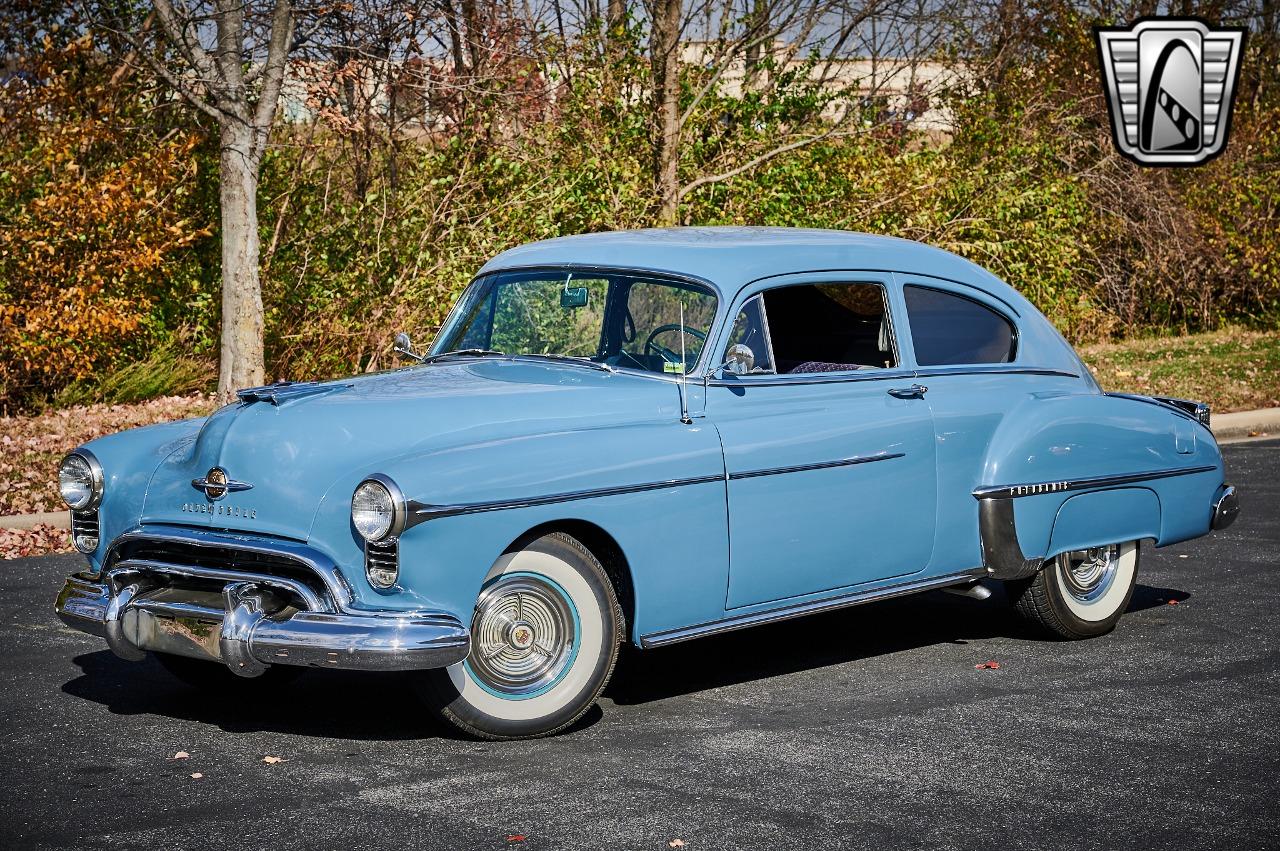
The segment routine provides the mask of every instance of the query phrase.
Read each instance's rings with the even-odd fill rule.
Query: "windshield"
[[[507,355],[576,357],[611,366],[680,375],[692,370],[700,358],[716,309],[716,295],[697,285],[638,274],[566,270],[501,272],[479,278],[467,289],[432,348],[431,355],[464,350],[489,350]]]

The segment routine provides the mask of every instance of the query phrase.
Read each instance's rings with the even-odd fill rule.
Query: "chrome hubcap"
[[[1085,603],[1092,602],[1102,597],[1113,584],[1118,566],[1120,549],[1118,545],[1101,547],[1068,552],[1058,556],[1057,561],[1066,589],[1075,599]]]
[[[552,685],[564,674],[572,660],[576,637],[573,604],[556,584],[537,576],[526,574],[504,577],[484,591],[478,602],[472,625],[472,648],[467,661],[473,676],[492,691],[505,695],[520,696],[533,694]]]

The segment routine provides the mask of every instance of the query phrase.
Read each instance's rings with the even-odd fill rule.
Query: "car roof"
[[[827,270],[882,270],[933,276],[975,286],[1014,306],[1020,313],[1026,302],[1014,289],[974,263],[940,248],[901,238],[835,230],[765,227],[714,226],[629,230],[567,236],[522,245],[499,254],[482,267],[481,273],[516,267],[576,265],[630,268],[692,276],[712,283],[723,295],[732,296],[742,285],[763,278],[787,274]]]

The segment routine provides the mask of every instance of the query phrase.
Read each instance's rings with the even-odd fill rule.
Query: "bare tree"
[[[260,170],[285,77],[287,60],[295,44],[295,11],[292,0],[152,0],[161,38],[148,41],[146,32],[128,35],[137,53],[164,82],[200,112],[217,123],[220,147],[219,174],[221,220],[222,322],[218,395],[228,401],[237,389],[264,382],[263,311],[259,273],[260,246],[257,201]]]
[[[680,152],[695,113],[718,92],[736,89],[743,95],[747,90],[770,91],[781,74],[768,75],[767,67],[785,71],[811,61],[810,83],[820,86],[867,88],[863,82],[850,81],[839,63],[860,52],[874,57],[879,47],[874,38],[868,42],[863,31],[867,23],[907,5],[903,0],[694,0],[645,0],[644,7],[649,19],[649,56],[652,78],[652,137],[655,216],[659,224],[676,224],[681,200],[700,187],[734,178],[778,156],[851,130],[847,121],[857,116],[851,108],[827,117],[825,126],[810,127],[806,132],[774,140],[775,144],[682,183],[679,172]],[[920,26],[920,20],[908,24],[898,15],[896,32],[900,35]],[[697,72],[682,79],[682,73],[692,68]],[[689,84],[682,97],[682,85]]]

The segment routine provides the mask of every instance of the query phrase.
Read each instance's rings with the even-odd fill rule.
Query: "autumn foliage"
[[[0,91],[0,301],[0,401],[22,396],[34,388],[61,385],[116,365],[147,337],[158,300],[168,293],[173,257],[209,233],[205,223],[185,217],[183,199],[197,164],[192,154],[200,138],[189,130],[165,128],[148,121],[147,103],[128,74],[103,64],[86,38],[60,47],[50,43],[27,57],[23,67]]]

